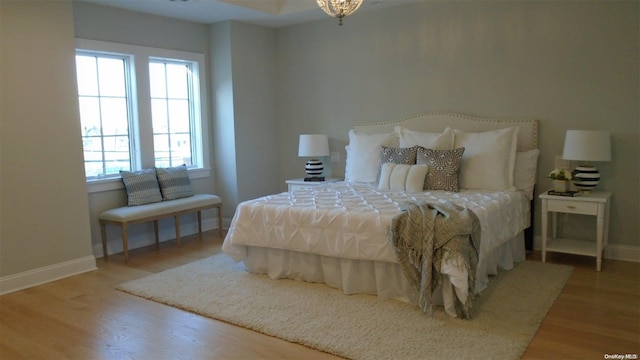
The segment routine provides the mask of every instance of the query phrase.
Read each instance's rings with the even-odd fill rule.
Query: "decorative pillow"
[[[392,147],[397,146],[397,139],[394,133],[378,134],[366,134],[356,133],[353,129],[349,131],[349,144],[345,147],[347,155],[346,156],[345,181],[352,182],[360,182],[375,183],[377,179],[380,151],[382,146]]]
[[[194,194],[191,185],[186,166],[185,164],[180,166],[165,168],[157,168],[156,173],[162,194],[163,200],[169,200],[193,196]]]
[[[382,164],[381,176],[378,187],[379,190],[388,191],[405,191],[411,193],[415,193],[422,192],[424,183],[424,180],[428,170],[428,166],[423,164],[419,165],[398,164],[389,162]]]
[[[428,170],[423,184],[423,188],[429,190],[443,190],[455,192],[459,192],[458,179],[458,171],[460,167],[460,163],[466,148],[458,148],[451,150],[436,150],[419,147],[417,154],[417,164],[428,164]]]
[[[456,148],[465,147],[459,176],[460,188],[465,189],[506,190],[511,191],[515,190],[513,178],[515,163],[518,127],[507,128],[479,133],[469,133],[458,130],[454,130],[455,139],[454,143]]]
[[[411,130],[397,125],[394,130],[399,137],[400,147],[404,147],[421,146],[425,148],[440,150],[449,150],[453,148],[454,136],[453,130],[448,127],[441,133],[420,132]]]
[[[384,163],[409,164],[410,165],[416,164],[416,159],[417,147],[415,146],[407,148],[395,148],[383,146],[380,152],[380,156],[378,170],[376,180],[380,180],[380,174],[381,168]]]
[[[143,169],[143,170],[131,172],[132,171],[119,171],[126,190],[129,206],[143,205],[145,204],[159,202],[163,200],[160,190],[155,169]]]
[[[528,151],[516,153],[515,169],[514,174],[514,185],[516,189],[525,192],[530,200],[533,199],[533,192],[536,181],[537,160],[540,152],[538,149],[534,149]]]

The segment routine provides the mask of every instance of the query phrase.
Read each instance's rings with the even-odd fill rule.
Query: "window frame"
[[[152,62],[160,63],[166,66],[168,64],[188,64],[189,70],[192,74],[189,78],[190,86],[188,87],[190,104],[189,109],[190,117],[194,119],[189,124],[189,132],[191,136],[191,151],[192,163],[202,163],[202,155],[195,150],[202,147],[202,140],[203,134],[197,130],[198,124],[201,123],[200,114],[198,114],[196,110],[201,107],[200,93],[192,90],[201,88],[199,79],[197,75],[199,74],[199,63],[191,61],[187,61],[180,59],[153,57],[149,57],[147,67],[149,67]],[[154,97],[150,96],[150,101],[152,101]],[[154,130],[153,134],[155,137],[156,133]]]
[[[129,155],[130,155],[129,164],[132,169],[140,167],[140,156],[130,156],[133,154],[138,154],[137,148],[139,147],[138,136],[136,132],[138,121],[138,108],[137,110],[138,99],[134,96],[137,92],[135,81],[135,75],[134,56],[130,54],[126,54],[102,51],[90,51],[77,49],[75,54],[82,56],[96,57],[118,59],[123,60],[124,64],[125,86],[128,129]],[[119,174],[100,175],[87,178],[87,181],[102,180],[113,178],[120,178]],[[99,93],[97,97],[100,101],[104,96]],[[101,141],[104,141],[104,135],[101,135]],[[104,154],[104,147],[102,150]]]
[[[131,96],[133,123],[133,129],[129,129],[135,138],[130,141],[136,145],[131,150],[132,166],[138,166],[131,171],[155,167],[154,155],[149,70],[150,59],[164,59],[174,61],[192,62],[194,69],[193,81],[200,91],[194,92],[194,100],[199,104],[200,112],[194,111],[194,141],[197,141],[196,151],[199,145],[200,152],[193,155],[200,163],[193,162],[193,166],[188,169],[190,178],[194,179],[207,177],[211,176],[207,97],[206,66],[204,54],[198,53],[108,42],[76,38],[76,53],[81,52],[127,55],[132,57],[130,80],[132,92]],[[86,179],[89,193],[113,190],[123,188],[123,184],[119,175],[109,176]]]

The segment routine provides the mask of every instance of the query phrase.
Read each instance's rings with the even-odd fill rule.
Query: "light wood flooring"
[[[336,357],[219,321],[213,320],[117,291],[115,287],[119,284],[219,253],[222,240],[215,232],[204,232],[202,240],[194,236],[183,238],[182,247],[177,249],[172,241],[162,243],[158,251],[154,246],[130,251],[130,263],[124,264],[122,254],[111,255],[108,261],[97,259],[98,270],[9,294],[0,297],[0,359],[276,359],[336,359]],[[527,359],[604,359],[605,354],[640,354],[640,263],[605,260],[602,273],[595,272],[595,260],[591,258],[554,254],[548,261],[573,265],[575,269],[568,283],[548,314],[523,357]],[[539,261],[540,253],[531,253],[528,258]]]

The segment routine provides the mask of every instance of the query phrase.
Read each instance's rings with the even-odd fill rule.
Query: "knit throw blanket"
[[[480,224],[478,218],[472,211],[447,201],[435,203],[409,203],[403,204],[401,213],[393,218],[388,237],[395,247],[397,258],[406,277],[416,293],[419,307],[425,312],[432,315],[433,311],[431,296],[434,290],[441,285],[441,276],[440,271],[442,261],[451,260],[450,263],[466,268],[468,276],[469,295],[463,302],[455,295],[456,311],[459,317],[466,319],[471,319],[471,299],[475,291],[475,277],[478,260],[478,251],[480,243]]]

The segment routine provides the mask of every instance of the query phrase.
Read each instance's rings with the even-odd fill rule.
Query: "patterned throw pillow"
[[[143,205],[145,204],[159,202],[163,200],[158,183],[155,169],[145,169],[133,172],[129,171],[119,171],[126,190],[129,206]]]
[[[415,146],[408,148],[400,148],[381,146],[380,157],[376,180],[378,183],[380,179],[382,165],[385,163],[406,164],[411,165],[416,164],[417,148],[419,147]]]
[[[157,168],[156,171],[158,180],[162,194],[163,200],[170,200],[193,196],[194,194],[191,185],[187,170],[186,165],[166,168]]]
[[[460,161],[463,155],[465,148],[458,148],[451,150],[436,150],[419,147],[417,153],[417,164],[428,164],[428,170],[425,178],[424,189],[429,190],[443,190],[455,192],[459,192],[458,183],[458,173]]]

